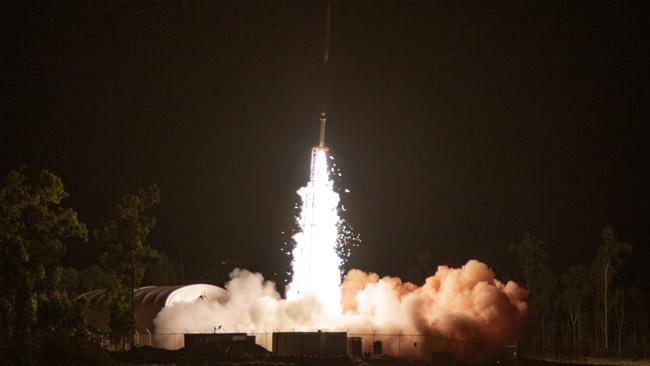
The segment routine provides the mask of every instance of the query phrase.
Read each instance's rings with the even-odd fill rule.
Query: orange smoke
[[[408,332],[433,335],[456,342],[455,354],[462,345],[466,357],[469,349],[485,353],[485,349],[496,349],[500,346],[514,342],[520,333],[527,308],[526,301],[527,291],[511,281],[505,284],[496,279],[494,273],[487,265],[476,260],[470,260],[460,268],[451,268],[447,266],[439,266],[435,274],[425,280],[425,284],[419,287],[394,277],[384,277],[380,279],[377,274],[353,270],[348,273],[342,285],[342,307],[351,327],[363,331],[369,331],[370,327],[388,332]]]
[[[393,277],[384,277],[354,269],[349,272],[341,286],[341,312],[333,315],[325,311],[315,296],[305,296],[289,300],[281,298],[272,282],[265,281],[261,274],[238,269],[231,272],[231,280],[225,285],[226,293],[218,298],[176,303],[163,308],[154,321],[157,333],[171,333],[191,330],[195,332],[212,332],[215,326],[225,332],[237,332],[264,333],[270,330],[289,331],[313,331],[319,329],[346,331],[352,336],[362,336],[365,351],[369,351],[375,339],[383,341],[383,352],[390,355],[407,357],[414,356],[429,358],[432,351],[451,351],[461,360],[469,362],[489,359],[503,344],[510,344],[516,340],[525,316],[527,291],[512,281],[504,284],[496,279],[492,270],[485,264],[471,259],[461,269],[442,266],[420,287]],[[264,336],[257,341],[266,342]]]

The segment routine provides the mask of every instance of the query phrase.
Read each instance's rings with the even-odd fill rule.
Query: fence
[[[369,333],[358,333],[350,332],[347,337],[360,337],[362,341],[362,351],[366,354],[374,354],[373,346],[377,340],[381,342],[381,353],[395,357],[417,359],[429,359],[432,352],[450,352],[458,355],[479,354],[483,357],[488,356],[494,356],[503,351],[503,346],[488,345],[484,343],[461,340],[434,334],[386,333],[373,332]],[[135,332],[134,337],[134,343],[136,347],[147,346],[176,350],[184,347],[184,334],[189,333],[213,333],[189,330],[184,333],[173,332],[165,333],[155,333],[148,331],[142,332]],[[244,332],[255,337],[257,344],[270,351],[272,350],[272,332]],[[226,333],[224,330],[218,333]]]

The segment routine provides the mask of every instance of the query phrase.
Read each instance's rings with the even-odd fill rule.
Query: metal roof
[[[149,286],[141,287],[135,290],[134,302],[136,321],[136,330],[140,332],[145,332],[148,330],[154,332],[153,320],[163,308],[177,302],[189,302],[198,301],[206,298],[211,299],[218,298],[226,294],[225,290],[216,286],[205,284],[195,284],[191,285],[159,286]],[[93,329],[100,329],[104,331],[108,331],[109,319],[109,300],[108,295],[105,289],[98,289],[86,293],[80,296],[87,298],[90,304],[90,324]]]

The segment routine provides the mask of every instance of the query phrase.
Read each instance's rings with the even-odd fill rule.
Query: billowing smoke
[[[200,299],[194,302],[179,302],[167,307],[163,308],[154,321],[157,333],[211,332],[215,329],[226,332],[272,332],[278,330],[314,330],[324,326],[326,321],[321,303],[313,296],[308,295],[292,300],[283,299],[277,291],[274,282],[265,281],[262,275],[241,269],[235,269],[230,275],[230,280],[225,287],[227,291],[225,296],[214,299]]]
[[[176,303],[163,309],[154,321],[157,332],[211,332],[216,329],[223,332],[240,332],[259,333],[281,331],[345,330],[352,334],[374,335],[397,334],[405,335],[397,346],[397,337],[384,337],[385,350],[395,354],[400,351],[404,354],[411,348],[434,350],[450,350],[466,360],[475,360],[504,344],[513,343],[520,330],[526,310],[526,291],[513,282],[503,283],[497,280],[492,270],[485,264],[471,259],[461,269],[442,266],[420,287],[393,277],[380,277],[376,274],[351,269],[341,285],[341,312],[336,314],[326,311],[317,297],[309,294],[288,300],[281,297],[273,283],[263,279],[262,275],[239,269],[233,271],[226,286],[227,293],[222,298]],[[430,336],[417,338],[418,333]]]
[[[377,329],[384,333],[427,334],[428,351],[452,351],[466,360],[477,360],[497,351],[500,346],[513,343],[521,330],[527,308],[526,301],[527,291],[511,281],[505,284],[496,279],[493,271],[486,265],[476,260],[471,260],[458,269],[440,265],[433,276],[427,278],[423,286],[419,287],[395,277],[379,278],[377,274],[353,270],[348,273],[342,285],[342,306],[344,310],[343,325],[349,329],[366,334]]]

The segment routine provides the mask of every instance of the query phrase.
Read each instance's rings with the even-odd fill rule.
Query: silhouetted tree
[[[165,253],[159,253],[153,260],[148,267],[145,274],[144,282],[153,285],[169,285],[176,284],[178,281],[180,269],[178,264],[171,261]]]
[[[59,177],[43,169],[35,178],[26,177],[24,170],[14,170],[7,175],[0,189],[0,289],[0,341],[3,345],[1,353],[9,349],[15,352],[11,363],[24,364],[33,363],[36,352],[34,348],[46,334],[61,334],[67,336],[77,334],[83,320],[81,306],[70,300],[60,286],[63,270],[60,260],[65,251],[65,241],[72,239],[87,240],[87,228],[79,220],[76,212],[60,204],[68,196]]]
[[[627,348],[631,351],[631,356],[643,358],[647,357],[648,337],[650,333],[650,329],[648,329],[648,309],[644,301],[648,298],[635,286],[630,286],[626,293],[626,306],[628,309],[625,321],[627,325],[628,332],[623,333],[627,335]]]
[[[544,241],[529,234],[525,233],[519,243],[511,243],[509,249],[514,256],[515,260],[515,269],[517,281],[530,291],[529,305],[533,318],[539,320],[539,336],[542,351],[546,351],[549,345],[549,319],[551,315],[552,307],[552,300],[555,294],[556,288],[556,279],[550,270],[547,264],[548,254],[546,251]]]
[[[622,351],[622,336],[623,328],[625,317],[625,293],[622,289],[618,288],[613,291],[612,302],[612,306],[614,315],[615,325],[615,331],[617,343],[616,342],[617,350],[617,355],[621,357]]]
[[[568,267],[561,277],[561,283],[564,288],[560,296],[560,300],[561,306],[567,313],[572,333],[571,336],[571,346],[579,351],[582,349],[582,327],[583,309],[585,301],[591,290],[588,284],[588,272],[584,265],[579,264]]]
[[[71,295],[78,295],[80,283],[80,272],[73,267],[66,266],[61,268],[60,288],[64,290]]]
[[[622,254],[630,253],[632,248],[629,244],[620,242],[616,236],[612,227],[606,226],[602,231],[603,244],[599,246],[598,251],[592,263],[591,270],[594,281],[596,291],[595,306],[596,310],[600,309],[602,317],[598,318],[601,328],[602,343],[605,352],[609,352],[609,315],[612,309],[612,303],[609,298],[609,294],[611,290],[611,283],[619,269],[623,265]]]
[[[109,287],[111,283],[111,279],[110,275],[103,270],[100,266],[96,265],[91,265],[82,271],[80,277],[80,286],[82,290],[87,291],[91,291],[97,289],[105,289]]]
[[[124,338],[128,334],[131,347],[133,343],[133,332],[135,324],[134,311],[134,291],[142,282],[146,267],[156,258],[157,253],[148,242],[148,237],[156,222],[155,218],[145,215],[145,212],[160,202],[160,190],[155,184],[150,187],[142,190],[135,194],[126,194],[112,212],[111,219],[100,229],[95,232],[97,240],[106,245],[106,250],[101,257],[101,263],[105,270],[111,277],[112,281],[109,288],[109,297],[111,301],[111,331],[114,337]]]

